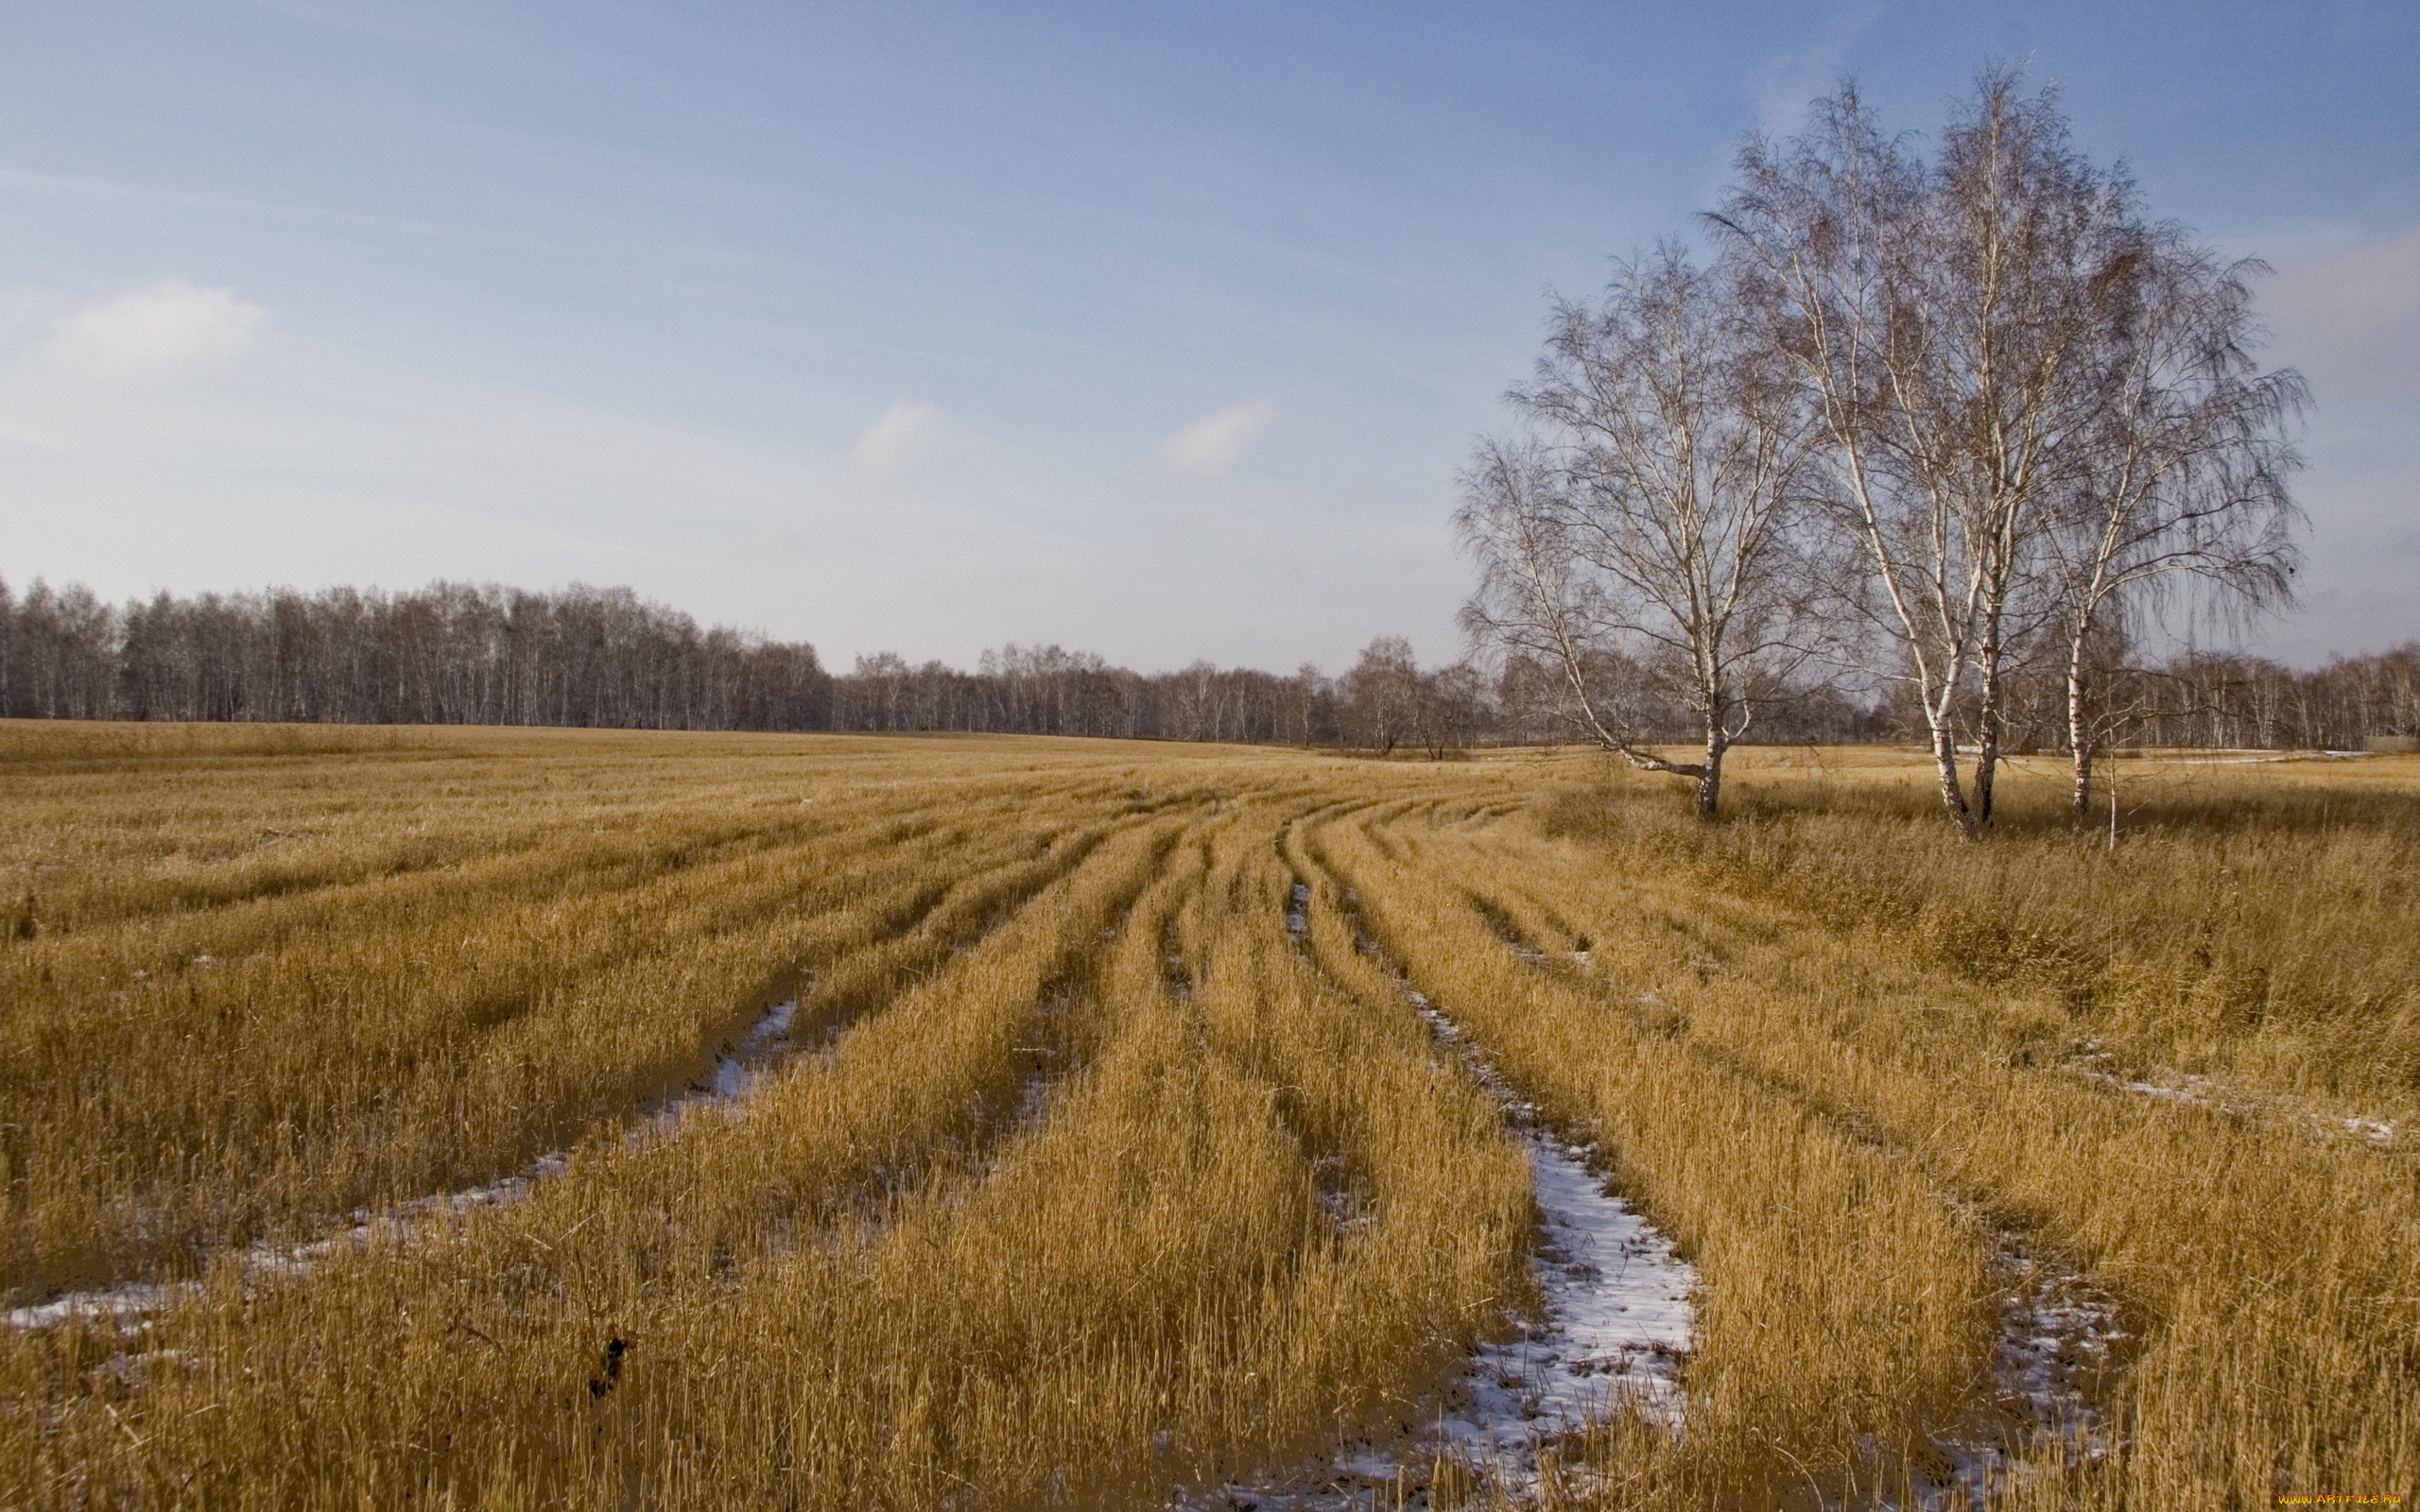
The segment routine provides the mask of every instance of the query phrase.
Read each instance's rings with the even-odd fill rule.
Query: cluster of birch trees
[[[1457,525],[1480,572],[1464,624],[1479,640],[1554,668],[1564,713],[1592,739],[1643,765],[1694,779],[1702,811],[1716,811],[1725,749],[1810,688],[1856,685],[1921,721],[1948,814],[1971,834],[1992,825],[1995,776],[2022,699],[2048,676],[2060,687],[2079,813],[2089,797],[2095,753],[2143,716],[2138,648],[2152,643],[2164,610],[2257,612],[2284,603],[2296,559],[2290,431],[2307,399],[2298,375],[2259,367],[2250,289],[2259,265],[2223,258],[2182,230],[2151,220],[2132,181],[2076,152],[2053,95],[1987,68],[1931,146],[1886,133],[1852,86],[1821,102],[1799,137],[1748,140],[1723,202],[1703,219],[1714,251],[1705,263],[1675,245],[1618,264],[1601,298],[1558,302],[1533,379],[1511,391],[1521,432],[1480,444]],[[1690,710],[1701,756],[1679,762],[1649,750],[1641,711],[1659,701]]]

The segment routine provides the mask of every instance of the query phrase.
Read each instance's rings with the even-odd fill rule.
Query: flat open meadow
[[[2069,829],[2058,761],[2014,763],[1996,835],[1958,839],[1921,757],[1884,749],[1741,749],[1720,822],[1694,819],[1685,788],[1565,750],[1427,762],[1100,740],[0,722],[0,1505],[861,1508],[2270,1506],[2280,1494],[2420,1492],[2420,757],[2259,761],[2142,757],[2119,763],[2119,828]]]

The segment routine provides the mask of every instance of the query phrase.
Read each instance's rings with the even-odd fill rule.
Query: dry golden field
[[[2120,763],[2118,834],[2068,830],[2058,766],[2016,765],[2000,834],[1968,845],[1937,814],[1921,760],[1891,751],[1742,750],[1724,821],[1690,818],[1685,791],[1566,752],[1389,763],[1251,748],[1053,740],[4,723],[0,736],[0,1506],[861,1507],[2268,1507],[2283,1493],[2420,1494],[2420,760]],[[1583,1429],[1503,1373],[1504,1349],[1639,1278],[1686,1278],[1685,1340],[1586,1362],[1612,1406]],[[1575,1258],[1557,1218],[1556,1150],[1586,1161],[1662,1240]],[[1533,1440],[1516,1452],[1453,1436],[1496,1400],[1529,1401]]]

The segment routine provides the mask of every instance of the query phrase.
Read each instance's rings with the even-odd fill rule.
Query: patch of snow
[[[704,1097],[716,1100],[728,1100],[742,1096],[782,1049],[786,1048],[797,1005],[793,998],[774,1005],[732,1051],[718,1057],[709,1094],[687,1094],[672,1101],[676,1108]]]
[[[144,1314],[165,1305],[172,1298],[168,1288],[147,1283],[111,1290],[68,1293],[43,1304],[15,1308],[7,1314],[8,1325],[21,1329],[48,1328],[67,1321],[115,1321],[124,1332],[148,1326],[140,1322]]]
[[[325,1238],[296,1246],[255,1246],[242,1257],[246,1270],[266,1276],[300,1276],[339,1250],[365,1248],[382,1233],[406,1229],[435,1218],[519,1202],[540,1182],[559,1177],[570,1167],[567,1151],[544,1154],[521,1174],[479,1186],[417,1198],[374,1214],[357,1210],[347,1228]],[[790,1046],[790,1032],[798,1003],[793,998],[772,1005],[732,1048],[719,1056],[712,1073],[684,1091],[648,1107],[646,1121],[625,1133],[627,1142],[638,1145],[669,1133],[684,1116],[701,1108],[738,1101]],[[20,1329],[48,1328],[74,1321],[112,1321],[121,1333],[132,1334],[149,1327],[146,1317],[199,1292],[198,1282],[137,1283],[113,1289],[69,1293],[44,1303],[13,1309],[6,1315],[9,1326]]]
[[[2149,765],[2231,765],[2274,763],[2309,760],[2360,759],[2377,753],[2366,751],[2327,749],[2315,751],[2307,749],[2287,751],[2260,750],[2255,754],[2231,754],[2224,751],[2215,751],[2206,755],[2172,755],[2131,757],[2128,759]]]
[[[1483,1343],[1439,1399],[1426,1403],[1426,1420],[1408,1445],[1348,1445],[1326,1465],[1295,1473],[1182,1490],[1170,1505],[1184,1512],[1256,1508],[1263,1512],[1337,1512],[1372,1505],[1374,1494],[1400,1495],[1402,1506],[1426,1508],[1429,1469],[1442,1458],[1458,1462],[1513,1497],[1536,1492],[1542,1453],[1550,1445],[1633,1406],[1677,1433],[1683,1413],[1678,1366],[1691,1347],[1696,1272],[1675,1255],[1671,1241],[1605,1188],[1595,1146],[1563,1142],[1432,1002],[1397,977],[1397,987],[1443,1045],[1453,1052],[1495,1099],[1529,1149],[1540,1222],[1530,1267],[1545,1304],[1536,1315],[1507,1315],[1508,1337]]]
[[[2003,1298],[2002,1336],[1995,1383],[2006,1402],[2022,1405],[2039,1422],[2089,1435],[2100,1418],[2088,1389],[2090,1379],[2113,1365],[2112,1346],[2125,1339],[2115,1298],[2090,1285],[2080,1270],[2038,1258],[2021,1245],[2003,1245],[1997,1259],[2001,1269],[2014,1273],[2018,1282]]]
[[[1369,1506],[1372,1492],[1403,1490],[1405,1507],[1426,1508],[1429,1470],[1441,1458],[1460,1463],[1515,1498],[1537,1490],[1542,1451],[1634,1404],[1676,1432],[1682,1417],[1677,1367],[1691,1345],[1695,1271],[1673,1254],[1672,1243],[1623,1202],[1605,1194],[1603,1179],[1589,1169],[1587,1147],[1566,1145],[1530,1124],[1521,1129],[1530,1149],[1541,1220],[1530,1268],[1546,1301],[1540,1315],[1507,1317],[1511,1337],[1482,1344],[1439,1399],[1428,1403],[1427,1418],[1408,1445],[1347,1445],[1322,1469],[1182,1491],[1170,1505],[1184,1512],[1257,1508],[1262,1512],[1340,1512]]]
[[[2029,1243],[2023,1235],[1983,1214],[1975,1214],[1995,1242],[1994,1268],[2003,1286],[2000,1336],[1993,1374],[1995,1403],[2001,1421],[1967,1437],[1933,1439],[1945,1468],[1914,1494],[1912,1505],[1932,1512],[1986,1504],[2026,1471],[2019,1457],[2064,1439],[2069,1455],[2100,1460],[2113,1451],[2113,1441],[2098,1405],[2102,1378],[2122,1366],[2118,1347],[2127,1340],[2118,1300],[2071,1261]]]
[[[1541,1221],[1541,1242],[1531,1267],[1547,1300],[1543,1318],[1518,1321],[1514,1338],[1482,1346],[1462,1382],[1469,1398],[1458,1412],[1440,1418],[1437,1431],[1461,1457],[1516,1482],[1534,1476],[1537,1445],[1604,1420],[1634,1400],[1675,1426],[1679,1416],[1677,1362],[1689,1349],[1694,1320],[1694,1270],[1674,1256],[1671,1243],[1619,1199],[1610,1196],[1579,1150],[1533,1131],[1529,1139]]]
[[[2142,1096],[2199,1108],[2241,1119],[2287,1124],[2323,1141],[2357,1140],[2377,1148],[2400,1148],[2404,1129],[2387,1119],[2328,1109],[2290,1094],[2256,1091],[2228,1086],[2210,1076],[2191,1074],[2169,1074],[2158,1079],[2123,1074],[2111,1069],[2118,1058],[2093,1040],[2072,1044],[2066,1056],[2074,1074],[2102,1086]]]
[[[2080,1452],[2096,1457],[2110,1452],[2096,1403],[2100,1378],[2120,1363],[2114,1347],[2126,1339],[2116,1297],[2096,1283],[2081,1265],[2031,1243],[2024,1233],[1961,1198],[1945,1193],[1942,1199],[1979,1225],[1993,1242],[1994,1269],[2002,1284],[2002,1324],[1994,1374],[1997,1420],[1972,1436],[1933,1441],[1947,1471],[1916,1503],[1927,1508],[1967,1505],[2010,1475],[2015,1447],[2064,1437]],[[1851,1133],[1877,1146],[1891,1143],[1883,1134],[1856,1119],[1834,1115]],[[2198,1101],[2192,1092],[2130,1082],[2130,1090]],[[1722,963],[1703,959],[1690,964],[1700,971],[1721,971]],[[1509,939],[1513,954],[1536,964],[1540,957]],[[1424,999],[1405,988],[1424,1013],[1431,1012]],[[1658,1001],[1651,992],[1640,994],[1642,1005],[1654,1006]],[[1455,1033],[1448,1024],[1439,1030],[1442,1039]]]
[[[1047,1108],[1051,1081],[1046,1075],[1036,1073],[1027,1076],[1021,1084],[1017,1107],[1012,1116],[1013,1126],[1029,1130],[1040,1125]]]
[[[1532,1473],[1537,1441],[1576,1432],[1634,1399],[1678,1426],[1677,1360],[1688,1351],[1694,1320],[1695,1270],[1674,1256],[1672,1243],[1620,1199],[1608,1194],[1590,1162],[1600,1158],[1595,1147],[1562,1142],[1545,1124],[1536,1105],[1525,1100],[1469,1045],[1459,1026],[1408,985],[1402,991],[1440,1041],[1455,1052],[1496,1098],[1529,1148],[1541,1219],[1540,1239],[1531,1266],[1547,1303],[1544,1320],[1524,1322],[1512,1341],[1483,1346],[1466,1378],[1475,1407],[1440,1426],[1479,1464],[1506,1468],[1525,1452]]]

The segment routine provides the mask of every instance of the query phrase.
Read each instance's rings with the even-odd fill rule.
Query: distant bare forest
[[[1136,673],[1091,653],[1010,644],[967,670],[880,653],[835,675],[810,644],[715,627],[622,588],[538,591],[440,583],[419,591],[288,590],[106,603],[83,586],[12,588],[0,579],[0,716],[57,718],[556,726],[677,730],[1007,732],[1448,751],[1477,744],[1548,745],[1579,739],[1555,676],[1531,659],[1421,668],[1402,639],[1376,639],[1340,677],[1306,664],[1289,675],[1195,662],[1178,672]],[[2420,644],[2302,672],[2249,656],[2196,654],[2133,676],[2134,743],[2169,746],[2345,747],[2375,734],[2420,734]],[[1755,744],[1843,743],[1915,736],[1923,719],[1884,696],[1849,685],[1821,687],[1768,713],[1747,738]],[[2016,747],[2056,748],[2063,730],[2058,679],[2048,674],[2013,706]],[[1692,738],[1695,716],[1685,708],[1657,709],[1649,680],[1609,665],[1605,685],[1635,687],[1644,728],[1674,742]]]

